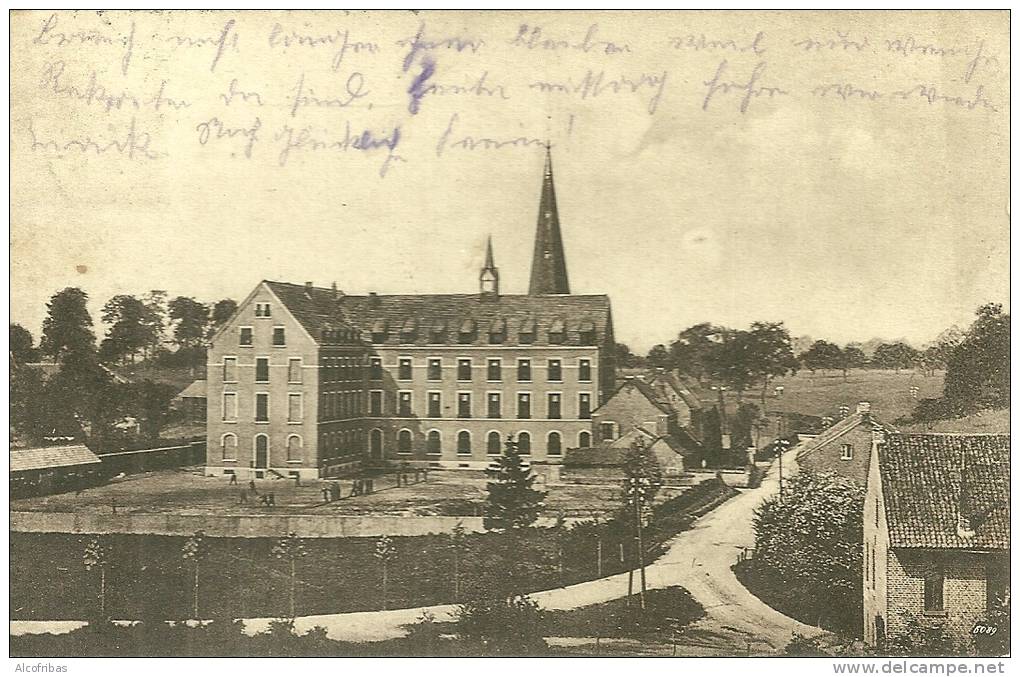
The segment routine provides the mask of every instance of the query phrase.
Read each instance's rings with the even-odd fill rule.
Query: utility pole
[[[643,517],[641,508],[642,490],[638,489],[635,496],[635,506],[637,514],[637,551],[639,563],[641,580],[640,597],[640,605],[643,611],[646,607],[646,602],[645,598],[646,588],[646,578],[644,560],[642,528]]]

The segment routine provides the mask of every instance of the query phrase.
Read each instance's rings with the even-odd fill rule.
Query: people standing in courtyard
[[[237,479],[237,474],[233,472],[230,476],[230,478],[228,486],[232,485],[236,485],[238,484]]]
[[[258,493],[254,479],[249,480],[249,489],[254,495],[258,495]]]
[[[332,492],[331,487],[327,486],[323,486],[321,490],[322,495],[325,503],[329,503],[332,499]]]
[[[248,495],[246,489],[241,489],[239,496],[239,504],[243,505],[247,505],[248,501]]]

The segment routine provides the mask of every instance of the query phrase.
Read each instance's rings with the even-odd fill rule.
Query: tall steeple
[[[554,186],[550,148],[547,143],[545,165],[529,290],[529,295],[570,294],[564,251],[558,217]]]
[[[488,239],[484,266],[481,270],[479,278],[480,287],[480,291],[483,296],[499,297],[499,274],[498,269],[494,264],[494,259],[492,245],[491,234]]]

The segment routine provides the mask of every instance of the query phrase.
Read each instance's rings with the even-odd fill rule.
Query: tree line
[[[37,445],[59,437],[91,441],[96,449],[107,450],[124,444],[124,434],[119,434],[117,424],[128,417],[138,420],[136,432],[143,440],[157,440],[176,389],[169,385],[148,380],[128,382],[118,376],[115,368],[143,358],[170,366],[196,367],[204,363],[207,340],[235,313],[237,302],[226,298],[209,305],[181,295],[168,301],[166,291],[154,290],[142,296],[116,295],[102,307],[102,319],[108,329],[98,346],[93,320],[87,306],[89,298],[85,290],[69,286],[50,297],[38,345],[29,331],[18,324],[10,324],[10,358],[11,432],[24,441]],[[46,358],[57,364],[57,372],[51,375],[31,365]]]

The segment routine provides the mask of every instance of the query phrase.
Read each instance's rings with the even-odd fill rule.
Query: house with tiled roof
[[[876,429],[888,432],[896,432],[894,428],[876,419],[872,413],[870,403],[861,401],[857,406],[855,413],[837,421],[814,437],[801,444],[797,457],[798,467],[815,472],[833,472],[853,480],[863,486],[867,481],[870,462],[873,433]]]
[[[666,480],[680,477],[685,472],[684,449],[674,436],[661,434],[644,426],[640,425],[630,429],[627,433],[613,441],[589,448],[570,449],[566,453],[559,476],[564,482],[582,484],[616,484],[624,479],[623,463],[628,450],[636,443],[642,444],[655,458]]]
[[[957,642],[969,642],[972,631],[996,602],[1008,597],[1010,530],[1009,473],[1009,435],[903,434],[874,431],[863,519],[863,572],[864,634],[867,644],[880,647],[887,637],[902,634],[911,618],[940,623]]]
[[[570,294],[550,161],[547,154],[528,294],[503,294],[490,240],[474,294],[345,294],[336,287],[262,281],[214,338],[208,354],[207,394],[208,446],[207,473],[325,477],[366,461],[417,466],[485,469],[511,435],[531,461],[559,463],[568,448],[591,445],[591,414],[613,388],[615,339],[608,296]]]

